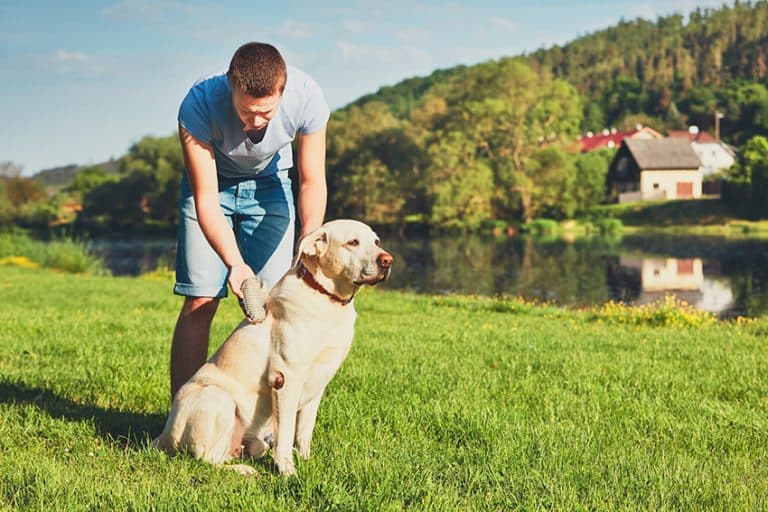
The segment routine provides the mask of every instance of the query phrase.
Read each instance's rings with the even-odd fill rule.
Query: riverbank
[[[311,460],[299,464],[297,479],[278,478],[270,461],[255,462],[258,478],[243,478],[180,456],[170,458],[151,449],[148,441],[162,429],[169,405],[167,376],[170,333],[180,304],[167,279],[125,278],[65,274],[39,269],[0,266],[0,439],[0,508],[23,510],[125,509],[200,510],[372,510],[409,508],[421,510],[599,509],[698,508],[758,510],[768,507],[763,490],[768,486],[768,423],[765,416],[768,376],[765,352],[766,319],[722,323],[669,303],[642,313],[615,305],[578,312],[510,300],[423,296],[377,288],[364,290],[355,301],[359,316],[355,345],[321,404]],[[225,300],[214,322],[211,351],[240,319],[239,308],[234,300]]]
[[[595,209],[593,215],[599,218],[615,218],[621,221],[625,233],[641,234],[646,233],[660,233],[685,235],[760,238],[768,238],[768,220],[752,220],[742,218],[718,198],[704,198],[706,199],[667,201],[651,201],[622,204],[605,205]]]

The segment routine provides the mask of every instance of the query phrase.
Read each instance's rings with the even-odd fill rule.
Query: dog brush
[[[245,280],[241,286],[241,290],[243,294],[243,298],[239,300],[240,306],[249,322],[254,323],[260,323],[266,318],[267,312],[267,302],[269,290],[264,282],[256,276]]]

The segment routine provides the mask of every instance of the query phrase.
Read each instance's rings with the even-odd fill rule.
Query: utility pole
[[[721,112],[717,110],[716,109],[714,114],[715,126],[715,137],[718,142],[720,141],[720,119],[724,118],[724,114]]]

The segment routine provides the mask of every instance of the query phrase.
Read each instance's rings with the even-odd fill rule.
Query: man
[[[235,295],[242,299],[241,286],[244,280],[257,274],[271,287],[288,269],[292,258],[295,214],[288,170],[293,164],[291,143],[298,134],[297,158],[299,181],[298,212],[301,225],[300,238],[323,224],[327,197],[325,174],[325,131],[330,112],[321,90],[313,80],[297,68],[287,67],[276,47],[263,43],[247,43],[235,52],[227,72],[196,83],[183,100],[178,115],[180,137],[186,169],[182,182],[175,293],[186,297],[175,327],[171,351],[171,397],[204,363],[207,357],[210,328],[220,298],[227,296],[227,282]]]

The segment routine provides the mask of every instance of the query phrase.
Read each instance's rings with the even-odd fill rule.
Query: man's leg
[[[186,297],[175,327],[171,350],[171,363],[170,367],[171,379],[171,398],[173,398],[178,390],[206,361],[209,342],[210,327],[220,299],[205,297],[200,298],[192,297]]]
[[[170,375],[172,399],[178,390],[206,361],[211,323],[218,306],[219,300],[227,295],[226,283],[228,270],[206,239],[197,221],[193,196],[185,173],[182,179],[180,203],[179,230],[176,265],[176,281],[173,292],[185,297],[173,334]],[[236,187],[226,186],[220,180],[220,190],[219,195],[222,209],[231,225],[231,211],[230,204],[234,199]]]

